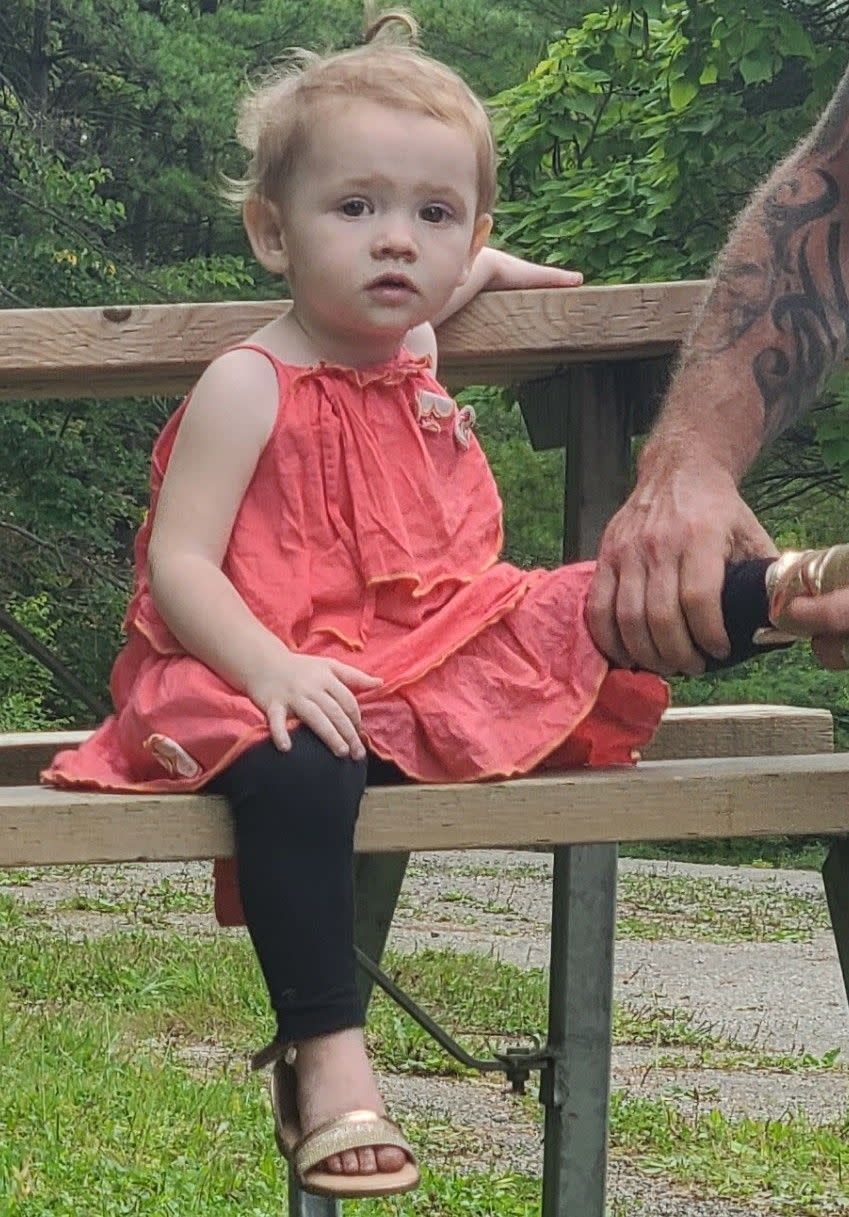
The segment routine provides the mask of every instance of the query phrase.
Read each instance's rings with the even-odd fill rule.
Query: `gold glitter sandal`
[[[275,1060],[270,1083],[271,1098],[275,1121],[275,1132],[278,1148],[295,1174],[300,1187],[305,1191],[316,1195],[341,1199],[351,1199],[386,1196],[410,1191],[418,1185],[420,1176],[413,1151],[396,1124],[386,1117],[368,1109],[351,1111],[318,1127],[306,1136],[302,1136],[296,1101],[296,1076],[293,1067],[295,1049],[289,1046]],[[397,1171],[366,1174],[343,1174],[316,1169],[330,1156],[365,1147],[385,1146],[398,1147],[408,1156],[408,1162]]]
[[[785,551],[767,570],[766,581],[771,627],[757,631],[754,640],[757,644],[791,642],[803,636],[796,629],[790,630],[782,617],[797,595],[820,596],[849,586],[849,544],[838,544],[825,549],[797,551]]]

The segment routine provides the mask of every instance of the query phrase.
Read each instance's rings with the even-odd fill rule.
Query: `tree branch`
[[[111,710],[84,686],[51,650],[46,646],[4,608],[0,606],[0,628],[12,638],[26,652],[35,659],[52,674],[58,684],[89,709],[99,718],[107,717]]]
[[[57,543],[44,539],[22,527],[4,520],[0,520],[0,529],[13,533],[38,546],[53,551],[58,560],[60,567],[65,570],[65,559],[62,552]],[[97,565],[83,555],[75,553],[72,560],[85,566],[118,590],[125,591],[125,585],[116,577],[106,572],[102,567]]]

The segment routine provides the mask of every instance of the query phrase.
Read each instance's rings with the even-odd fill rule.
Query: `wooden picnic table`
[[[548,778],[476,788],[387,788],[367,795],[364,811],[365,854],[358,855],[358,942],[377,960],[382,952],[410,848],[450,848],[448,843],[550,845],[554,856],[548,1043],[541,1068],[541,1098],[546,1111],[542,1192],[542,1217],[604,1217],[605,1201],[617,858],[617,840],[704,831],[704,835],[774,831],[780,822],[786,832],[837,832],[849,826],[843,801],[849,758],[827,755],[827,736],[811,736],[813,711],[793,719],[779,707],[762,715],[775,728],[764,753],[787,751],[803,755],[752,757],[744,722],[731,711],[741,748],[727,760],[656,761],[616,774],[574,774]],[[669,364],[708,285],[694,282],[484,294],[440,328],[440,378],[453,389],[476,382],[513,385],[535,448],[565,448],[567,464],[563,553],[567,560],[594,556],[605,524],[627,495],[633,437],[647,428],[667,379]],[[279,313],[285,304],[241,302],[0,311],[0,399],[105,397],[181,392],[193,382],[210,359]],[[40,792],[21,786],[0,791],[0,863],[31,855],[12,844],[46,838],[42,861],[57,853],[60,823],[82,838],[60,792]],[[829,895],[845,971],[849,964],[849,909],[841,893],[849,889],[849,860],[843,845],[832,854]],[[337,1217],[339,1204],[301,1193],[290,1180],[291,1217]],[[390,815],[399,800],[417,800],[421,815],[411,817],[410,840],[399,840]],[[722,714],[702,729],[697,757],[721,755]],[[90,796],[75,803],[79,816],[109,816],[106,803],[92,809]],[[381,808],[391,840],[382,853],[377,829]],[[454,837],[437,829],[449,820],[460,825]],[[12,771],[23,743],[7,751]],[[192,814],[206,815],[202,797],[185,796],[200,805]]]

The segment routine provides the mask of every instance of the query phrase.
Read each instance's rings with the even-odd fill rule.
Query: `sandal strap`
[[[349,1150],[387,1145],[400,1148],[414,1164],[415,1158],[412,1149],[395,1122],[370,1110],[356,1110],[347,1113],[320,1126],[303,1138],[295,1150],[293,1156],[295,1169],[302,1178],[315,1166],[329,1157]]]
[[[281,1057],[290,1065],[294,1063],[296,1051],[295,1045],[275,1039],[250,1057],[250,1071],[259,1071],[271,1064],[276,1064]]]

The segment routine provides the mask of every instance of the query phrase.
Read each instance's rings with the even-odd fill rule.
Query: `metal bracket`
[[[491,1059],[481,1059],[472,1056],[368,957],[356,946],[355,953],[358,964],[384,992],[454,1058],[466,1066],[481,1072],[505,1072],[514,1094],[523,1094],[531,1072],[549,1070],[552,1066],[557,1069],[557,1053],[547,1045],[542,1046],[536,1033],[525,1033],[534,1046],[525,1048],[516,1046],[494,1054]]]

